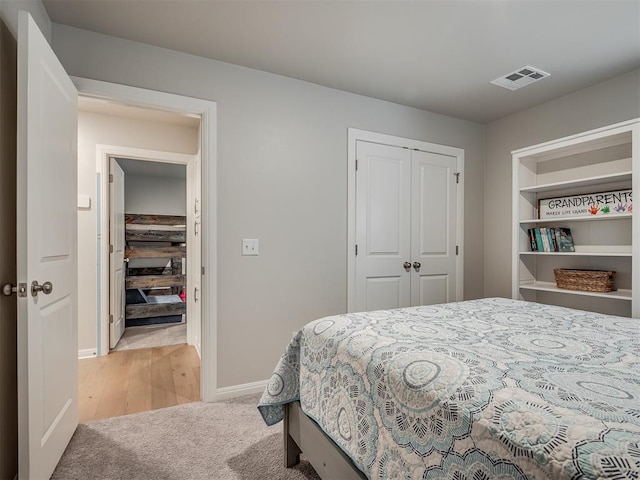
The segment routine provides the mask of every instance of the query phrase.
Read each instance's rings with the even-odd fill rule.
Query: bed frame
[[[284,428],[284,462],[286,468],[290,468],[299,463],[301,452],[306,457],[321,478],[327,480],[366,480],[367,478],[353,463],[350,459],[331,438],[327,436],[317,424],[302,411],[299,402],[293,402],[285,405]]]

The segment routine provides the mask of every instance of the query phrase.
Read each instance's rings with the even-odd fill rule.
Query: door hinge
[[[113,174],[109,174],[109,183],[113,183],[114,182],[114,178]]]
[[[357,172],[358,168],[358,161],[356,158],[355,163],[355,169]]]
[[[357,257],[358,253],[358,246],[356,243],[355,248],[355,254]]]
[[[456,255],[460,254],[459,253],[459,247],[460,246],[456,245]]]
[[[112,324],[114,323],[114,317],[111,313],[109,316],[109,323]]]
[[[205,267],[203,266],[201,266],[201,275],[205,275]]]
[[[109,253],[113,253],[114,251],[114,246],[110,244],[109,247]]]
[[[460,177],[460,173],[458,172],[457,172],[453,174],[456,178],[456,184],[460,183],[459,182]]]

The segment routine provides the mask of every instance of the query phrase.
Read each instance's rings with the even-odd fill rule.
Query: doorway
[[[146,408],[159,408],[200,399],[200,332],[201,304],[199,296],[186,294],[190,290],[199,293],[201,272],[201,250],[200,219],[194,212],[200,209],[200,118],[80,97],[79,114],[79,275],[86,277],[88,258],[95,251],[97,267],[95,288],[88,280],[79,286],[79,348],[82,357],[82,342],[93,346],[87,360],[80,360],[80,420],[88,420],[140,411]],[[182,339],[167,341],[166,334],[161,342],[130,345],[136,352],[117,351],[124,341],[118,337],[130,327],[145,330],[142,340],[153,340],[168,320],[181,332]],[[97,321],[84,323],[83,311],[94,311]],[[177,385],[171,372],[188,365]],[[144,303],[131,299],[136,293],[144,299]],[[184,379],[188,379],[188,393],[184,393]],[[114,389],[113,382],[121,386]]]
[[[110,289],[109,346],[112,351],[118,351],[187,343],[187,324],[200,322],[199,309],[193,308],[187,313],[186,293],[193,289],[186,274],[189,257],[195,253],[187,247],[187,224],[186,165],[160,162],[149,159],[137,159],[110,157],[110,188],[109,223],[110,251]]]
[[[72,77],[73,82],[81,96],[118,103],[122,105],[132,105],[188,115],[194,115],[200,118],[199,145],[199,168],[201,172],[201,195],[195,218],[200,219],[202,253],[200,282],[202,322],[199,336],[201,347],[200,353],[201,361],[200,383],[202,400],[206,402],[215,401],[218,395],[217,388],[217,344],[216,340],[217,324],[217,297],[214,281],[217,276],[217,206],[216,202],[217,190],[217,155],[216,151],[217,109],[216,103],[208,100],[160,92],[79,77]],[[83,354],[81,346],[79,354]]]

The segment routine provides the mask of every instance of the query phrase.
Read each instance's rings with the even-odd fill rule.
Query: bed
[[[577,479],[581,478],[640,479],[640,320],[508,299],[493,298],[429,306],[331,316],[310,322],[290,340],[257,406],[268,426],[285,419],[285,461],[290,467],[302,450],[324,480],[344,478],[489,480],[494,479]]]

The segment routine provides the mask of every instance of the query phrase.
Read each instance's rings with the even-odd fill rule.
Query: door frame
[[[217,277],[217,104],[212,101],[84,78],[78,77],[71,77],[80,95],[123,103],[128,105],[166,110],[178,113],[199,115],[201,119],[200,130],[200,148],[202,176],[202,190],[201,194],[202,210],[202,289],[203,293],[201,311],[202,316],[201,349],[201,397],[204,402],[216,401],[217,391],[217,291],[216,283]]]
[[[98,332],[98,356],[108,355],[110,349],[109,312],[110,288],[110,239],[108,234],[110,230],[110,190],[109,186],[110,159],[116,157],[144,161],[184,165],[186,169],[193,164],[197,154],[185,154],[112,145],[105,145],[97,144],[96,149],[96,169],[100,179],[99,205],[100,243],[100,296],[99,301],[100,309]],[[187,186],[186,208],[193,203],[194,198],[190,198],[189,194],[195,195],[193,189]],[[187,234],[187,253],[190,245],[196,239],[191,235]],[[187,270],[187,288],[192,284],[189,280],[194,273]],[[190,340],[189,322],[187,322],[187,339]],[[201,353],[201,346],[196,346],[200,355]],[[187,315],[189,315],[189,304],[187,304]],[[202,322],[202,310],[199,315]],[[198,241],[202,250],[202,243]],[[187,177],[184,182],[188,182]]]
[[[356,149],[357,141],[362,141],[440,154],[455,157],[459,176],[459,185],[457,189],[456,234],[456,244],[460,247],[456,263],[456,297],[458,301],[463,299],[464,233],[464,149],[456,147],[441,145],[419,140],[415,140],[353,128],[348,128],[348,148],[347,165],[348,169],[347,214],[347,312],[354,312],[356,308],[356,257],[355,253],[356,237]]]

